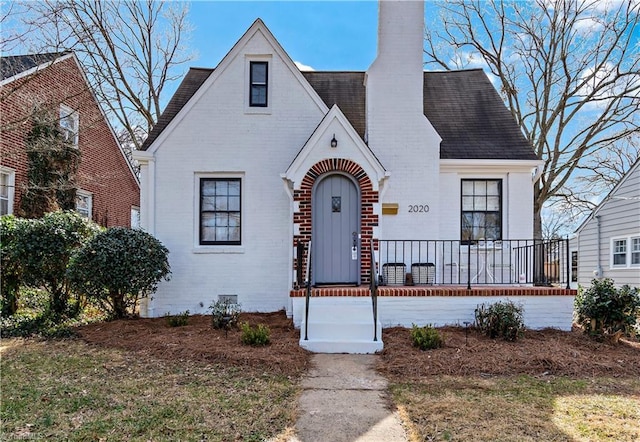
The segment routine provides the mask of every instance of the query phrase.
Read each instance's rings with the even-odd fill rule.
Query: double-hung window
[[[461,184],[461,241],[466,244],[474,243],[480,240],[500,240],[502,235],[502,180],[496,179],[462,179]]]
[[[640,237],[634,237],[632,238],[631,239],[631,265],[640,265]]]
[[[611,266],[617,268],[640,267],[640,236],[631,236],[625,237],[612,238],[611,243]]]
[[[60,118],[59,122],[60,128],[63,138],[73,146],[77,148],[78,144],[79,122],[79,117],[77,112],[65,105],[60,105]]]
[[[13,208],[15,172],[13,170],[6,168],[0,167],[0,215],[13,214]]]
[[[250,78],[249,105],[252,107],[268,107],[268,62],[264,61],[252,61],[250,64]]]
[[[241,182],[240,178],[200,178],[200,235],[199,244],[204,245],[241,245]]]
[[[92,194],[88,192],[81,190],[77,190],[76,193],[76,205],[75,203],[76,210],[80,215],[91,220],[92,216]]]

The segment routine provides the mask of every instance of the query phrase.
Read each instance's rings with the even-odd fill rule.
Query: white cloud
[[[604,24],[591,17],[577,20],[575,25],[575,29],[582,35],[588,36],[590,34],[598,32],[604,28]]]
[[[316,70],[312,67],[307,65],[305,65],[297,61],[294,61],[295,65],[297,66],[300,71],[314,71]]]

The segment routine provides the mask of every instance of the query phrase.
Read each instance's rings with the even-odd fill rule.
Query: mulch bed
[[[511,342],[488,338],[471,329],[448,327],[439,329],[445,336],[445,348],[423,351],[412,346],[409,328],[387,328],[383,332],[384,349],[376,365],[382,373],[395,380],[444,375],[462,376],[507,375],[529,374],[534,376],[549,375],[579,377],[605,376],[610,377],[640,377],[640,341],[622,339],[618,345],[592,340],[579,331],[565,332],[556,330],[526,331],[524,338]],[[171,361],[190,360],[256,369],[275,374],[296,377],[309,368],[311,354],[299,347],[299,334],[284,311],[272,313],[242,313],[240,319],[253,325],[266,323],[271,331],[271,344],[264,347],[253,347],[241,344],[239,330],[213,330],[210,316],[196,315],[189,317],[188,326],[170,327],[165,318],[120,320],[83,326],[78,329],[79,337],[91,345],[113,347]]]
[[[439,329],[445,338],[445,348],[423,351],[411,345],[410,329],[397,327],[383,330],[384,349],[377,368],[389,377],[397,379],[417,378],[442,375],[463,376],[516,375],[525,374],[535,376],[546,375],[580,377],[602,376],[607,377],[640,377],[640,341],[622,339],[618,344],[594,341],[579,330],[568,332],[551,329],[537,331],[526,330],[524,337],[514,342],[487,338],[471,328],[466,330],[460,327],[447,327]]]
[[[299,346],[299,330],[295,329],[291,320],[287,318],[284,311],[271,313],[241,313],[239,321],[253,325],[266,324],[270,329],[270,344],[263,347],[252,347],[241,343],[241,333],[238,329],[222,330],[213,329],[211,316],[195,315],[189,317],[187,326],[170,327],[166,318],[114,320],[115,321],[92,324],[80,327],[78,333],[81,339],[92,345],[111,347],[139,353],[165,360],[178,361],[183,360],[200,361],[265,371],[273,374],[297,377],[309,367],[310,354]]]

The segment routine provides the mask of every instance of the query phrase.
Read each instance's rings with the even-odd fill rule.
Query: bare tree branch
[[[181,2],[169,2],[124,0],[114,1],[78,0],[42,0],[38,2],[24,4],[28,10],[23,19],[25,26],[39,29],[46,49],[65,47],[74,50],[84,67],[91,85],[110,118],[114,118],[129,134],[137,149],[140,145],[140,127],[145,134],[150,131],[161,113],[163,93],[167,85],[184,75],[181,66],[192,58],[186,47],[191,28],[187,20],[188,4]]]
[[[427,65],[450,69],[482,65],[499,83],[500,91],[512,113],[539,158],[545,161],[543,173],[535,189],[534,225],[536,237],[542,234],[542,207],[554,199],[579,206],[580,212],[592,205],[589,192],[593,187],[568,191],[577,176],[590,176],[594,181],[604,180],[604,176],[593,163],[594,158],[607,158],[612,153],[627,158],[638,157],[638,144],[623,142],[640,134],[640,47],[637,34],[640,4],[635,0],[604,2],[596,0],[537,0],[530,2],[487,0],[452,0],[442,4],[441,25],[428,30],[425,39]]]

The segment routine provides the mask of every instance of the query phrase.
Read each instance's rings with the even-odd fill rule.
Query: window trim
[[[501,240],[503,237],[504,219],[503,221],[504,211],[503,201],[504,197],[504,183],[502,178],[460,178],[460,193],[459,197],[460,205],[460,244],[468,245],[469,244],[475,244],[481,238],[466,240],[464,238],[464,232],[463,225],[465,212],[482,213],[497,213],[498,225],[498,233],[497,238],[485,238],[483,239],[497,240]],[[497,211],[491,211],[487,210],[483,211],[475,210],[464,210],[463,198],[470,195],[465,195],[463,190],[465,182],[496,182],[498,186],[499,207]],[[475,190],[473,195],[475,197]],[[486,193],[484,196],[487,197]]]
[[[7,214],[14,214],[15,185],[15,170],[4,166],[0,166],[0,174],[7,175]]]
[[[93,193],[80,189],[76,189],[76,196],[75,211],[90,220],[94,219],[93,218]],[[87,216],[84,215],[84,212],[78,210],[78,197],[85,197],[88,199],[88,203]]]
[[[636,263],[633,263],[633,257],[634,253],[640,253],[640,250],[632,250],[634,240],[640,240],[640,233],[638,234],[634,234],[622,236],[610,237],[609,264],[611,269],[619,269],[640,268],[640,262]],[[624,242],[625,248],[624,254],[620,253],[616,253],[615,244],[617,241]],[[615,264],[615,256],[624,256],[624,264]]]
[[[197,223],[197,245],[201,247],[220,246],[242,246],[242,227],[243,197],[242,199],[243,188],[242,177],[236,176],[197,176],[197,198],[198,202],[197,206],[198,210]],[[237,211],[239,214],[239,240],[235,241],[204,241],[202,237],[202,217],[203,213],[202,206],[202,191],[203,183],[209,181],[225,181],[229,182],[234,181],[239,183],[239,210]],[[216,213],[222,211],[206,211],[209,212]],[[229,212],[237,212],[235,211],[226,211]]]
[[[79,113],[75,110],[67,105],[61,104],[59,111],[59,126],[63,135],[67,134],[67,129],[62,126],[62,121],[68,117],[72,119],[75,131],[73,132],[74,136],[72,143],[73,146],[77,148],[79,144]]]
[[[249,60],[249,106],[252,107],[265,108],[269,106],[269,62],[264,60]],[[265,79],[264,83],[254,82],[254,66],[258,65],[265,65]],[[253,96],[252,92],[255,87],[264,87],[265,91],[265,99],[264,103],[253,103]]]

